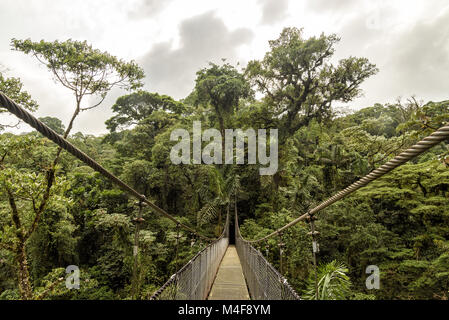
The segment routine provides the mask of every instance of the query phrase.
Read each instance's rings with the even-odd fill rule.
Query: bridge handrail
[[[226,251],[229,241],[229,211],[226,217],[225,226],[220,237],[197,253],[193,258],[174,274],[170,278],[169,280],[150,297],[150,300],[202,300],[206,299],[212,286],[221,261]]]
[[[236,247],[242,266],[243,271],[252,300],[300,300],[299,296],[284,277],[267,261],[260,251],[253,247],[250,242],[246,240],[241,236],[239,227],[237,209],[236,203],[234,207],[235,215],[235,231]]]

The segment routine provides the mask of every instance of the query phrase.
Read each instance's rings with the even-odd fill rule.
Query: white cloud
[[[318,35],[322,32],[339,34],[342,38],[337,48],[335,59],[350,56],[365,56],[378,65],[380,72],[362,85],[366,95],[350,104],[358,108],[381,102],[393,101],[398,95],[407,96],[414,94],[425,100],[447,99],[448,91],[447,83],[449,18],[447,0],[414,1],[358,0],[329,1],[319,0],[302,1],[286,0],[231,0],[225,1],[198,0],[192,1],[172,0],[168,1],[142,0],[123,1],[99,0],[95,1],[47,0],[32,1],[18,0],[2,0],[0,12],[0,63],[10,69],[10,76],[20,77],[24,81],[25,87],[40,104],[37,116],[56,116],[67,122],[73,110],[73,98],[70,92],[52,81],[49,72],[30,57],[10,50],[10,38],[30,38],[34,40],[64,40],[68,38],[86,40],[95,47],[125,59],[138,59],[147,72],[147,89],[171,95],[177,98],[183,98],[194,86],[195,72],[209,61],[219,62],[222,57],[233,63],[239,61],[243,64],[249,60],[262,58],[268,48],[268,40],[276,38],[284,26],[304,27],[305,36]],[[96,110],[82,115],[75,124],[74,130],[98,134],[106,131],[103,122],[111,116],[110,107],[121,92],[114,91],[106,102]]]

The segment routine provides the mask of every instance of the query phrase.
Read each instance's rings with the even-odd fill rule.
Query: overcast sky
[[[249,60],[262,58],[268,49],[268,40],[276,39],[283,28],[288,26],[303,27],[306,36],[335,33],[342,38],[336,49],[335,59],[351,56],[368,57],[381,71],[362,85],[364,96],[353,101],[349,106],[355,110],[378,102],[382,103],[393,102],[399,95],[405,98],[415,94],[418,99],[438,101],[449,98],[449,2],[445,0],[398,0],[394,1],[372,0],[229,0],[225,1],[199,0],[137,0],[129,1],[97,0],[93,1],[53,0],[0,0],[0,65],[8,69],[6,76],[20,77],[26,89],[40,105],[37,116],[55,116],[67,123],[74,107],[74,98],[68,90],[55,83],[47,69],[27,55],[10,49],[10,38],[53,41],[71,39],[86,40],[95,47],[124,59],[135,59],[146,72],[145,90],[169,95],[177,99],[183,98],[192,91],[196,72],[210,61],[220,63],[222,58],[243,68]],[[111,116],[110,107],[123,92],[114,90],[100,107],[83,113],[76,121],[73,132],[79,131],[96,134],[105,133],[104,121]]]

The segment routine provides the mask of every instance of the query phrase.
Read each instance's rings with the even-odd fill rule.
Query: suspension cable
[[[255,243],[269,238],[295,225],[299,222],[313,215],[345,197],[375,180],[385,175],[397,167],[403,164],[428,150],[429,149],[443,141],[449,138],[449,125],[445,125],[433,133],[417,143],[408,149],[407,149],[389,161],[341,191],[321,203],[320,204],[294,220],[266,236],[255,240],[245,240],[249,242]]]
[[[53,130],[32,115],[7,96],[2,92],[0,92],[0,105],[6,108],[10,112],[28,124],[50,140],[76,157],[96,171],[109,179],[124,190],[152,208],[157,213],[161,214],[188,231],[195,234],[199,237],[210,241],[215,240],[200,234],[192,228],[182,223],[164,210],[148,200],[145,195],[141,194],[110,172],[86,154],[58,134]]]

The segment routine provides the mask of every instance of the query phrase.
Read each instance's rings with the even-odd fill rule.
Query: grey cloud
[[[288,0],[259,0],[259,2],[262,6],[262,24],[273,24],[282,20],[287,16],[288,8]]]
[[[345,58],[351,55],[360,55],[367,56],[365,55],[373,56],[372,46],[373,48],[380,44],[383,45],[382,41],[385,34],[385,29],[373,27],[373,15],[371,12],[366,14],[360,14],[348,20],[340,29],[335,32],[341,39],[336,50],[336,57],[341,58]],[[386,11],[384,17],[388,16]],[[385,53],[382,49],[380,53]]]
[[[350,55],[366,57],[378,66],[380,72],[365,82],[362,86],[365,96],[354,101],[351,105],[364,108],[377,102],[385,103],[394,101],[397,97],[408,97],[415,94],[418,99],[438,101],[449,98],[449,85],[447,81],[447,75],[449,71],[449,23],[449,10],[443,11],[443,13],[426,20],[417,21],[408,28],[400,32],[390,32],[394,22],[395,12],[393,8],[383,7],[379,19],[376,24],[372,24],[373,12],[364,12],[347,21],[343,27],[336,32],[343,38],[336,49],[336,58],[342,58]]]
[[[172,50],[170,42],[159,43],[153,46],[149,52],[138,61],[144,68],[148,78],[150,90],[170,95],[178,99],[187,96],[192,90],[197,71],[206,65],[208,61],[219,62],[221,58],[226,58],[228,62],[235,64],[238,60],[236,49],[241,45],[250,42],[254,35],[249,29],[239,29],[232,31],[228,30],[223,21],[216,17],[212,11],[183,21],[180,26],[180,47]]]
[[[449,10],[447,10],[430,22],[418,22],[412,29],[398,37],[391,48],[388,48],[387,54],[391,57],[388,62],[388,66],[392,72],[392,87],[401,93],[406,87],[411,94],[437,96],[439,95],[443,98],[448,98],[449,92],[449,84],[447,80],[449,69],[449,23]],[[445,92],[445,96],[441,96],[442,92]]]

